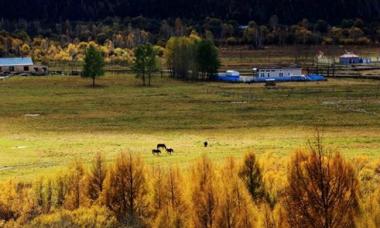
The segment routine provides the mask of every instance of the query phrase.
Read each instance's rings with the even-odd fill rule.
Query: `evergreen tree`
[[[104,58],[102,52],[97,50],[95,46],[91,45],[90,45],[88,49],[86,50],[83,69],[82,77],[87,78],[91,78],[93,82],[91,86],[95,87],[95,82],[96,78],[97,78],[104,75],[104,67],[105,63],[104,62]]]
[[[198,43],[196,62],[197,61],[198,68],[201,73],[202,80],[203,79],[209,79],[214,77],[218,71],[219,68],[221,64],[219,59],[218,50],[215,46],[212,41],[207,40],[203,40]]]
[[[136,48],[134,52],[135,56],[135,60],[133,65],[133,69],[137,76],[137,77],[141,77],[144,87],[146,84],[146,77],[148,77],[148,86],[152,85],[151,84],[151,79],[152,73],[158,70],[157,53],[153,46],[151,44],[147,44],[145,45],[141,45]]]

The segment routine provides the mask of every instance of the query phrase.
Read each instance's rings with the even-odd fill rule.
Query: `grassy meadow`
[[[332,79],[327,82],[311,83],[291,83],[279,84],[277,89],[267,89],[261,84],[236,84],[176,81],[166,78],[155,77],[152,88],[141,87],[140,82],[133,75],[106,76],[97,81],[100,86],[94,89],[89,87],[90,82],[78,77],[16,77],[0,81],[0,173],[0,180],[12,178],[29,179],[37,176],[54,174],[70,163],[79,158],[89,162],[97,151],[103,152],[110,161],[120,152],[125,151],[141,155],[148,164],[165,166],[170,165],[185,166],[204,153],[217,162],[229,156],[242,157],[247,151],[254,151],[260,156],[269,155],[283,158],[298,148],[306,146],[308,139],[312,138],[315,125],[322,126],[327,144],[332,148],[336,148],[349,158],[362,155],[378,159],[380,144],[380,81],[362,80]],[[152,156],[151,151],[159,143],[165,143],[176,151],[171,157],[165,153],[158,157]],[[204,148],[202,143],[206,140],[210,143],[210,147]]]

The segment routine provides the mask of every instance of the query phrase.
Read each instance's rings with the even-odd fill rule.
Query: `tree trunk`
[[[142,75],[143,85],[144,87],[146,85],[145,80],[145,71]]]
[[[92,78],[93,80],[92,86],[94,89],[95,85],[95,77]]]
[[[148,86],[151,86],[151,73],[148,73]]]

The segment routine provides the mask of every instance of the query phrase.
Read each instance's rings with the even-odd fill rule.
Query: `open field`
[[[265,89],[263,85],[254,85],[211,83],[195,83],[174,81],[157,77],[152,88],[143,88],[132,75],[125,76],[106,76],[98,81],[103,86],[95,89],[88,87],[89,82],[77,77],[44,77],[16,78],[0,81],[1,106],[0,119],[0,179],[15,177],[26,179],[42,174],[47,175],[53,173],[77,158],[81,158],[88,162],[98,150],[104,152],[111,161],[121,150],[139,154],[150,164],[167,164],[185,165],[205,152],[214,160],[218,161],[228,156],[241,157],[246,151],[255,151],[260,155],[271,153],[275,156],[287,155],[295,149],[306,145],[307,139],[312,137],[315,124],[323,126],[327,143],[343,152],[348,157],[363,155],[378,158],[380,145],[380,82],[365,80],[333,80],[321,83],[298,83],[280,84],[277,89]],[[151,151],[157,143],[166,143],[177,151],[172,157],[165,154],[159,157],[152,156]],[[202,147],[203,140],[208,140],[211,145],[208,149]]]

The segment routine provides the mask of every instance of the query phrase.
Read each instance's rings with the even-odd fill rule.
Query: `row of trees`
[[[172,36],[188,36],[193,33],[199,34],[199,36],[212,41],[217,45],[249,45],[253,47],[261,47],[265,45],[320,44],[366,44],[377,43],[380,39],[380,26],[368,24],[359,19],[353,20],[344,20],[338,25],[329,25],[327,21],[319,20],[314,22],[304,19],[293,25],[283,25],[277,16],[272,16],[267,24],[261,24],[251,21],[244,27],[236,21],[207,18],[202,22],[175,20],[158,20],[139,17],[132,20],[127,20],[128,24],[117,18],[110,18],[102,22],[72,22],[68,21],[54,25],[54,29],[48,28],[52,25],[45,27],[39,23],[20,20],[13,23],[9,23],[0,20],[0,42],[0,56],[33,56],[36,60],[55,61],[83,61],[83,46],[90,42],[95,42],[105,50],[107,63],[126,59],[131,60],[131,49],[143,44],[150,43],[163,47]],[[52,31],[49,33],[43,32],[46,30]]]
[[[164,54],[166,64],[173,77],[178,79],[195,80],[202,80],[213,79],[217,73],[220,65],[218,50],[211,40],[202,40],[200,37],[193,33],[188,37],[171,37],[167,43]],[[134,52],[134,56],[132,64],[132,69],[136,74],[137,77],[141,78],[144,86],[151,85],[151,76],[160,69],[161,60],[159,56],[160,48],[149,44],[144,44],[135,48]],[[105,63],[104,58],[104,53],[102,49],[90,44],[85,53],[82,77],[91,78],[93,82],[93,87],[95,87],[95,82],[96,78],[104,75],[104,67]]]
[[[87,42],[83,42],[75,41],[67,44],[60,44],[60,42],[45,38],[35,38],[29,41],[12,35],[7,33],[0,33],[0,56],[7,56],[5,57],[14,56],[31,56],[36,61],[44,63],[48,63],[52,61],[57,62],[83,62],[86,49],[90,46],[94,46],[102,51],[106,63],[132,63],[133,57],[133,50],[126,48],[119,48],[114,46],[113,42],[108,40],[102,44],[99,44],[93,41]]]
[[[165,56],[167,65],[171,72],[172,77],[182,79],[190,80],[194,80],[203,79],[201,80],[211,79],[215,76],[220,66],[220,62],[217,49],[214,45],[212,41],[208,40],[203,40],[193,33],[188,37],[173,37],[169,39],[166,45],[165,52]]]
[[[280,178],[267,177],[275,167],[262,166],[263,162],[259,162],[253,153],[247,154],[241,163],[230,157],[221,165],[217,165],[204,155],[188,169],[152,167],[147,167],[139,157],[128,153],[121,153],[112,164],[107,164],[102,154],[97,154],[90,167],[86,168],[81,162],[77,161],[63,174],[50,179],[43,178],[31,183],[6,182],[1,184],[0,193],[0,225],[6,227],[14,227],[28,225],[39,227],[173,227],[327,227],[378,227],[380,222],[377,218],[380,214],[380,191],[363,192],[360,187],[356,167],[336,153],[329,153],[323,146],[320,137],[311,145],[308,151],[297,151],[290,160],[286,182],[272,182]],[[273,184],[277,188],[273,192]]]

